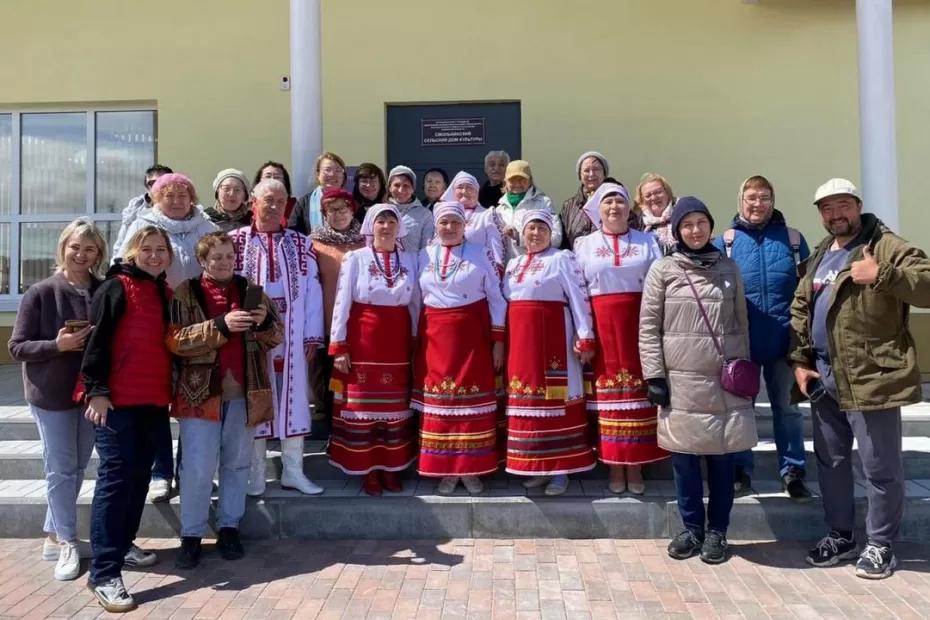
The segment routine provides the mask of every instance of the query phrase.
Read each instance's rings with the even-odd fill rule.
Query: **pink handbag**
[[[723,362],[720,375],[721,387],[726,391],[742,398],[753,399],[757,396],[760,388],[760,367],[752,361],[744,358],[726,359],[723,349],[716,336],[693,283],[688,273],[684,271],[685,277],[691,289],[705,323],[713,340],[715,347]]]

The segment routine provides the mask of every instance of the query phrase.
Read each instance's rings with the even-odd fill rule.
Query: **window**
[[[156,112],[152,110],[121,110],[97,109],[78,111],[28,111],[0,113],[0,310],[17,309],[19,296],[31,285],[52,273],[58,237],[65,226],[77,217],[86,216],[95,220],[112,245],[118,232],[122,210],[130,198],[141,193],[144,170],[156,160]]]

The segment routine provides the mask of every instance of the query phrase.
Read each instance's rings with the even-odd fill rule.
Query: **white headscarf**
[[[455,189],[462,185],[466,185],[474,187],[476,190],[480,190],[480,185],[476,177],[465,171],[459,171],[455,176],[445,191],[440,198],[440,201],[445,202],[452,202],[456,201],[454,193]]]
[[[440,201],[434,205],[433,212],[434,222],[438,223],[441,218],[447,216],[453,216],[458,218],[465,222],[465,209],[463,205],[456,201]]]
[[[521,219],[520,228],[521,232],[531,221],[540,221],[547,225],[551,231],[553,227],[554,223],[553,215],[551,211],[547,209],[528,209],[521,212],[518,212]]]
[[[370,206],[367,211],[360,231],[363,236],[370,238],[374,236],[374,223],[376,218],[382,213],[389,212],[394,215],[398,222],[398,229],[396,237],[398,240],[407,235],[407,229],[403,219],[397,207],[393,204],[381,203]]]
[[[583,210],[587,215],[597,229],[601,228],[600,204],[605,197],[610,194],[618,194],[622,197],[629,208],[632,208],[632,203],[626,189],[621,185],[607,182],[602,184],[592,195],[584,205]]]

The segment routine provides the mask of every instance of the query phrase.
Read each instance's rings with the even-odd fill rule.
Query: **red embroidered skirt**
[[[425,308],[419,324],[419,347],[415,365],[412,407],[422,412],[420,419],[420,444],[418,474],[429,477],[479,475],[495,472],[498,463],[497,434],[498,421],[494,371],[492,362],[490,318],[486,299],[465,306],[447,309]]]
[[[508,306],[507,413],[506,470],[511,473],[529,475],[556,475],[588,470],[595,466],[595,458],[589,439],[588,422],[583,399],[579,397],[568,403],[567,356],[564,310],[564,303],[551,301],[515,301]]]
[[[592,297],[592,308],[598,345],[590,370],[585,376],[588,393],[587,409],[597,423],[597,444],[600,460],[608,464],[643,464],[667,458],[669,453],[658,447],[656,438],[657,410],[647,399],[647,389],[642,377],[638,342],[641,293],[618,293]]]
[[[330,445],[330,462],[348,474],[364,474],[374,470],[399,471],[409,466],[416,457],[416,423],[409,405],[409,392],[411,345],[409,312],[406,306],[384,306],[352,304],[347,339],[352,370],[347,374],[334,370],[330,386],[334,394],[333,417]]]

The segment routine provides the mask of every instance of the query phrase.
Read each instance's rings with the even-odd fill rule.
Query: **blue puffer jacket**
[[[763,229],[753,229],[746,226],[737,215],[732,222],[735,235],[730,257],[738,264],[744,283],[746,300],[748,308],[751,358],[757,363],[763,363],[788,355],[790,308],[798,281],[794,258],[789,239],[788,229],[783,214],[776,209]],[[806,240],[801,235],[800,252],[801,261],[806,259],[810,253]],[[724,238],[722,233],[713,242],[716,247],[725,252]]]

